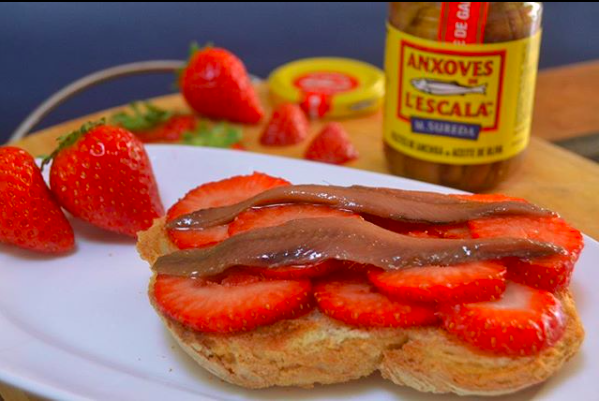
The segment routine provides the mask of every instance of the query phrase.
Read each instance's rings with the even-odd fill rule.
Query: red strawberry
[[[286,266],[274,268],[252,267],[248,266],[243,268],[244,270],[262,277],[277,279],[304,279],[322,276],[331,272],[337,269],[338,265],[335,260],[325,260],[325,261],[318,263],[302,266],[292,265],[294,266]]]
[[[54,159],[50,172],[50,182],[52,190],[61,205],[73,215],[101,228],[134,237],[138,231],[149,228],[154,218],[161,216],[164,212],[149,159],[140,140],[127,130],[99,123],[88,123],[62,140],[58,148],[50,158]]]
[[[374,286],[368,282],[364,276],[358,275],[350,275],[346,274],[326,278],[314,285],[314,294],[320,310],[327,315],[350,325],[361,327],[398,327],[421,326],[435,323],[437,319],[434,308],[426,306],[413,305],[390,300],[389,298],[378,292]]]
[[[529,355],[534,354],[547,347],[551,346],[557,342],[565,330],[565,318],[560,302],[551,293],[514,283],[509,283],[501,299],[488,302],[441,306],[440,314],[447,331],[456,335],[463,340],[481,349],[509,355]]]
[[[283,146],[296,144],[304,140],[308,134],[308,121],[304,113],[298,105],[289,103],[281,105],[274,111],[270,121],[265,128],[260,138],[260,144],[270,146]]]
[[[311,306],[311,284],[309,280],[267,280],[242,273],[231,272],[225,274],[224,278],[220,277],[213,279],[196,279],[164,275],[157,275],[154,285],[154,294],[157,305],[167,315],[188,327],[203,332],[230,333],[251,330],[257,327],[274,323],[280,320],[294,317],[309,311]]]
[[[115,125],[119,126],[130,131],[139,137],[141,141],[145,143],[166,142],[177,142],[181,140],[183,133],[195,130],[197,123],[196,117],[191,115],[185,115],[175,114],[169,111],[157,107],[148,102],[140,103],[134,101],[131,105],[131,112],[119,112],[111,117],[111,122]]]
[[[305,204],[288,205],[274,206],[248,210],[238,215],[236,219],[230,224],[229,231],[229,235],[233,235],[254,229],[281,225],[292,220],[311,218],[342,217],[360,218],[360,216],[349,212],[324,206]]]
[[[349,137],[341,124],[337,123],[328,123],[313,140],[308,147],[305,154],[306,159],[333,164],[342,164],[358,158],[358,152],[350,141]]]
[[[197,121],[196,117],[189,115],[174,115],[165,122],[153,128],[136,132],[134,133],[145,143],[173,142],[177,142],[181,140],[184,133],[192,131],[196,129]]]
[[[0,147],[0,242],[11,244],[24,248],[49,253],[61,253],[69,251],[74,248],[74,237],[73,230],[43,179],[41,173],[34,160],[28,153],[15,147]]]
[[[569,284],[575,263],[583,246],[583,240],[579,231],[571,227],[564,221],[557,217],[540,217],[513,216],[509,217],[495,217],[470,221],[469,225],[475,238],[510,237],[525,238],[542,241],[550,242],[567,249],[568,255],[557,255],[527,260],[522,260],[514,258],[505,259],[508,269],[508,279],[537,288],[553,292],[559,290],[567,288]]]
[[[489,203],[498,202],[508,201],[523,202],[528,202],[522,198],[513,197],[501,194],[451,194],[450,196],[456,197],[462,199],[472,201]]]
[[[494,299],[500,296],[505,289],[505,280],[506,268],[497,262],[476,262],[472,263],[450,266],[435,266],[417,267],[395,271],[371,270],[368,275],[371,282],[383,293],[395,300],[410,302],[443,303],[474,302]]]
[[[170,221],[182,215],[206,208],[225,206],[239,202],[271,188],[279,186],[289,185],[288,181],[256,172],[251,175],[233,177],[219,181],[204,184],[190,191],[167,211],[167,220]],[[175,245],[181,249],[208,246],[220,242],[228,237],[228,224],[203,230],[195,231],[169,230],[168,235]]]
[[[179,84],[181,92],[190,107],[200,114],[210,118],[249,124],[257,124],[263,116],[264,112],[243,63],[234,55],[225,49],[208,47],[200,50],[192,49],[192,53],[188,64],[181,73],[179,80]]]

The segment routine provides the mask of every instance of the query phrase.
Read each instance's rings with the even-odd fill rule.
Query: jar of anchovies
[[[538,2],[391,2],[389,15],[385,64],[386,78],[386,91],[384,125],[384,147],[390,169],[394,174],[471,191],[490,189],[506,177],[519,162],[528,143],[529,138],[541,33],[542,4]]]

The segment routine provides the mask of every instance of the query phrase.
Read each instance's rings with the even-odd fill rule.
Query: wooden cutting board
[[[599,238],[599,165],[553,145],[542,139],[533,137],[527,152],[526,160],[518,171],[493,191],[525,198],[533,202],[556,211],[578,228],[594,238]],[[350,167],[384,173],[388,173],[382,150],[382,114],[378,114],[341,121],[360,153],[359,159],[347,165]],[[82,123],[110,115],[120,108],[115,108],[96,113],[43,130],[13,144],[25,149],[34,155],[49,154],[54,148],[57,137],[79,127]],[[258,141],[262,126],[243,127],[244,137],[243,144],[250,151],[297,158],[301,158],[309,141],[290,147],[265,147],[260,145]],[[151,99],[155,104],[166,109],[184,111],[188,110],[182,98],[177,94]],[[269,115],[267,86],[260,83],[257,88]],[[322,127],[323,122],[314,122],[311,126],[311,137]]]

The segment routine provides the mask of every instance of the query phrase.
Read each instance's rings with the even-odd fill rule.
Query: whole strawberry
[[[182,71],[179,78],[180,90],[190,107],[200,114],[213,119],[221,119],[248,124],[257,124],[263,116],[264,112],[243,64],[237,57],[225,49],[209,47],[199,50],[193,48],[188,65]]]
[[[185,133],[196,130],[197,121],[196,116],[189,114],[179,114],[166,110],[160,108],[148,102],[132,102],[129,111],[122,111],[113,115],[110,120],[112,124],[128,130],[136,135],[142,142],[147,143],[179,142]]]
[[[55,152],[49,157],[54,159],[50,171],[50,180],[51,188],[62,206],[75,216],[101,228],[134,237],[138,231],[146,229],[151,225],[154,218],[161,216],[164,212],[149,159],[140,140],[127,130],[99,123],[86,123],[80,130],[73,132],[64,138]]]
[[[40,170],[31,156],[23,150],[10,146],[0,148],[0,242],[11,244],[24,248],[42,252],[55,253],[67,252],[74,247],[74,237],[73,230],[43,179]]]

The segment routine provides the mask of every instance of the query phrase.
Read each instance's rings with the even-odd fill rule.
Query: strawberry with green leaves
[[[197,123],[197,118],[192,115],[176,113],[162,109],[148,102],[133,102],[130,106],[131,110],[129,113],[124,111],[114,114],[111,118],[111,123],[128,130],[136,135],[143,143],[172,142],[179,142],[185,133],[196,129]]]
[[[202,49],[192,46],[189,62],[180,73],[178,82],[181,93],[191,108],[200,114],[206,117],[219,120],[226,120],[246,124],[256,124],[262,119],[264,112],[244,65],[234,54],[222,48],[206,47]]]
[[[102,122],[86,123],[82,128],[71,133],[61,139],[58,147],[50,157],[44,160],[44,164],[53,160],[50,172],[50,184],[53,192],[61,205],[73,215],[98,227],[111,231],[134,237],[138,231],[149,228],[154,218],[160,217],[164,212],[150,162],[142,143],[136,136],[123,128],[107,125]]]
[[[6,146],[0,148],[0,242],[14,245],[31,250],[49,253],[63,253],[72,250],[74,246],[74,235],[71,227],[54,197],[46,185],[40,171],[31,155],[21,149],[14,147]]]

